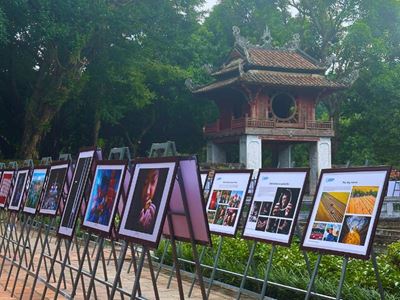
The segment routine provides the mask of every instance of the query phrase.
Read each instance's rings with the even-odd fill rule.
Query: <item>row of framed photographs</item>
[[[183,209],[179,212],[183,199],[190,198],[189,211],[193,216],[191,220],[191,225],[196,228],[195,239],[198,243],[210,244],[211,240],[205,214],[205,205],[203,200],[197,161],[194,157],[159,159],[136,159],[131,176],[127,176],[127,161],[102,161],[96,158],[96,150],[80,151],[69,188],[67,182],[67,175],[70,165],[66,162],[55,163],[50,167],[38,167],[31,171],[27,169],[21,169],[17,171],[4,171],[0,185],[0,195],[5,197],[2,207],[8,206],[8,210],[15,212],[20,210],[30,214],[56,215],[58,211],[62,211],[58,234],[69,239],[73,235],[80,212],[82,217],[82,227],[88,230],[107,237],[113,232],[120,238],[125,238],[150,247],[157,247],[162,233],[171,234],[165,224],[167,209],[178,212],[178,215],[171,218],[178,239],[188,240],[188,222],[178,217],[189,213]],[[120,215],[118,230],[115,222],[117,211]],[[177,178],[178,166],[181,180],[177,186]],[[181,186],[186,194],[182,195]],[[60,200],[65,197],[65,202]],[[62,203],[64,208],[59,208]],[[203,215],[197,213],[203,211]],[[84,194],[86,199],[83,203]],[[197,176],[192,175],[197,172]]]
[[[303,249],[339,255],[345,255],[365,259],[369,257],[376,228],[387,185],[391,167],[368,168],[328,169],[322,170],[310,213],[302,236],[301,247]],[[291,244],[301,207],[305,184],[308,176],[308,169],[263,169],[259,170],[247,215],[244,221],[242,233],[243,238],[287,246]],[[211,182],[206,208],[211,233],[222,235],[234,236],[237,232],[251,178],[252,171],[247,170],[242,171],[216,171]],[[207,181],[207,173],[203,173],[203,188]]]

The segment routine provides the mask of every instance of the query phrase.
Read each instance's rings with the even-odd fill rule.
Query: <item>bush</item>
[[[305,255],[299,248],[299,240],[295,239],[290,248],[277,246],[274,254],[272,268],[269,279],[271,281],[306,290],[310,277],[305,260]],[[343,299],[379,299],[378,289],[372,262],[368,260],[349,259],[342,295]],[[400,270],[399,266],[400,258],[400,242],[388,246],[388,254],[380,254],[377,258],[380,276],[386,295],[386,299],[400,299]],[[219,268],[242,274],[246,266],[252,242],[237,238],[228,238],[224,237],[221,254],[218,264]],[[335,296],[340,278],[342,262],[341,256],[324,255],[321,261],[314,291],[328,295]],[[263,243],[258,243],[248,275],[263,279],[267,262],[271,249],[270,245]],[[290,290],[269,285],[267,291],[267,295],[279,299],[304,299],[304,293],[296,293]],[[217,272],[215,276],[216,280],[240,287],[241,277],[221,272]],[[209,247],[205,249],[202,263],[212,266],[214,261],[213,256],[219,244],[221,237],[213,236],[214,253]],[[190,244],[184,243],[178,243],[178,250],[179,256],[192,261],[192,250]],[[261,289],[262,283],[247,279],[245,287],[250,290],[259,293]],[[313,269],[317,257],[316,253],[308,252],[306,254],[310,262],[311,269]],[[171,247],[169,247],[165,263],[172,265]],[[161,257],[165,246],[164,240],[156,252],[157,256]],[[187,264],[182,264],[184,269],[193,272],[193,265]],[[210,277],[211,272],[210,268],[203,271],[204,276]],[[199,254],[204,247],[198,247]]]

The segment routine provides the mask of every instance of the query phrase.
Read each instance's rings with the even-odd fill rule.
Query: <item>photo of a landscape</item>
[[[321,198],[318,208],[315,220],[318,221],[331,222],[342,223],[346,206],[350,193],[346,192],[323,192]]]
[[[347,209],[345,213],[352,214],[360,214],[371,215],[373,211],[375,204],[376,199],[379,188],[378,186],[354,186],[352,190]]]

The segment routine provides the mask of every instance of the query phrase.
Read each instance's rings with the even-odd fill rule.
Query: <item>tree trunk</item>
[[[98,112],[96,112],[95,115],[94,125],[93,132],[93,138],[92,143],[93,141],[93,146],[96,146],[98,142],[100,127],[101,129],[101,122],[100,117]]]
[[[41,141],[49,129],[49,125],[53,119],[57,112],[57,110],[51,107],[47,106],[43,106],[39,108],[34,110],[32,109],[28,109],[25,116],[24,129],[21,144],[19,151],[19,158],[24,159],[39,159],[39,153],[38,149]],[[34,99],[31,100],[35,101]]]

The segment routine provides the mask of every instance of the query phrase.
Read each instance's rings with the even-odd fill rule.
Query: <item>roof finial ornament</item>
[[[249,60],[249,55],[247,47],[251,44],[250,43],[247,39],[240,35],[240,31],[239,27],[235,26],[233,26],[232,29],[235,40],[235,46],[237,46],[241,48],[245,55],[247,60]]]
[[[288,50],[295,50],[299,49],[300,43],[300,35],[297,33],[293,35],[291,40],[285,44],[284,48]]]
[[[268,27],[268,25],[266,25],[265,29],[261,38],[263,43],[261,46],[262,48],[267,49],[271,49],[273,48],[272,43],[272,36],[270,31]]]

